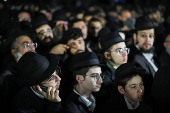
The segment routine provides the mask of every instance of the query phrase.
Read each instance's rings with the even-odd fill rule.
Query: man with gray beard
[[[36,37],[37,34],[36,31],[28,31],[24,32],[21,30],[17,28],[15,30],[14,28],[11,32],[7,32],[9,33],[9,37],[4,41],[2,45],[2,49],[9,48],[10,48],[11,54],[13,57],[12,61],[9,63],[7,69],[0,74],[1,79],[2,77],[2,81],[0,85],[0,86],[2,90],[1,91],[3,92],[1,98],[2,99],[4,100],[4,105],[6,105],[10,106],[11,101],[17,92],[18,91],[19,91],[22,86],[18,86],[16,78],[17,78],[18,74],[17,67],[16,65],[20,58],[27,52],[35,52],[35,48],[37,47],[37,44],[33,42]],[[8,110],[10,110],[9,108]]]

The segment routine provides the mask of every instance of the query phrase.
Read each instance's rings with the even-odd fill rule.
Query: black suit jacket
[[[62,108],[62,113],[92,113],[83,101],[81,100],[80,95],[77,94],[73,91],[72,91],[69,96],[68,99],[64,105],[63,110]]]
[[[128,109],[124,98],[123,95],[120,94],[119,96],[112,98],[103,104],[102,111],[102,113],[152,113],[152,109],[149,105],[144,102],[141,102],[137,109],[133,110],[130,110]]]
[[[60,113],[61,109],[62,109],[61,104],[60,102],[51,102],[45,99],[42,99],[36,95],[35,94],[30,88],[31,87],[25,87],[20,91],[19,91],[14,99],[13,105],[15,107],[13,108],[16,113]]]
[[[159,58],[159,63],[160,61],[161,66],[168,64],[170,64],[170,56],[166,50],[162,52]]]

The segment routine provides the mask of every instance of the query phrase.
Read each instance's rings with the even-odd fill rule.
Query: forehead
[[[142,82],[142,77],[137,74],[137,75],[131,78],[127,83],[127,85],[138,84]]]
[[[101,23],[102,22],[96,21],[92,22],[90,22],[90,26],[93,27],[98,27],[102,26]]]
[[[70,43],[76,42],[80,40],[84,41],[83,38],[84,37],[78,37],[80,38],[75,39],[77,40],[71,39],[67,42],[68,46]]]
[[[154,29],[148,29],[146,30],[139,30],[138,33],[140,34],[144,33],[142,34],[153,34],[154,33]]]
[[[75,22],[73,25],[73,27],[79,27],[86,24],[85,23],[84,21],[78,21],[80,22]]]
[[[32,42],[31,38],[26,35],[22,36],[21,36],[17,38],[18,42],[21,43],[28,42]]]
[[[48,29],[51,30],[51,27],[47,24],[45,24],[36,29],[37,34],[38,33],[42,31],[47,31]]]
[[[87,73],[89,75],[93,74],[94,73],[101,73],[101,67],[97,66],[92,66]]]
[[[114,44],[110,47],[113,49],[122,48],[125,48],[126,47],[125,42],[119,42],[121,43]]]

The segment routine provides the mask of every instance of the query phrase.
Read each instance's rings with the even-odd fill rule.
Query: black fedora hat
[[[112,31],[114,32],[109,32],[104,35],[106,36],[102,36],[100,39],[100,42],[101,48],[100,52],[104,52],[106,50],[114,44],[120,43],[121,42],[125,42],[122,38],[118,32],[119,31]]]
[[[148,16],[141,16],[137,18],[136,19],[134,27],[135,25],[135,29],[128,30],[130,31],[128,32],[133,33],[139,30],[143,30],[148,29],[156,28],[156,26],[154,26],[152,21],[150,20]]]
[[[115,80],[113,81],[113,85],[116,85],[119,80],[125,76],[132,73],[135,74],[140,74],[138,75],[143,76],[145,74],[146,70],[144,69],[138,68],[134,65],[131,63],[125,63],[123,64],[122,64],[116,69],[115,74]]]
[[[71,71],[75,71],[75,70],[90,66],[96,66],[105,67],[105,65],[99,63],[98,57],[97,57],[96,53],[92,52],[81,52],[83,53],[79,53],[73,56],[71,60],[72,64],[71,68],[70,69]]]
[[[44,14],[40,13],[39,15],[32,19],[32,27],[35,31],[36,28],[38,28],[43,25],[48,24],[48,22]]]
[[[19,74],[18,78],[17,79],[18,84],[25,86],[31,86],[39,84],[51,76],[54,72],[57,67],[58,63],[58,59],[56,55],[50,53],[45,56],[43,56],[34,52],[28,52],[24,54],[18,62],[17,67]]]
[[[26,31],[25,32],[20,29],[17,27],[16,28],[11,30],[5,33],[7,34],[4,36],[6,36],[6,40],[2,43],[2,52],[5,53],[9,50],[10,50],[11,43],[17,38],[20,36],[26,35],[31,38],[32,41],[34,41],[37,35],[36,31],[32,30]]]

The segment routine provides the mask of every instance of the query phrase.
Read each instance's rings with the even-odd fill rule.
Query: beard
[[[17,57],[17,63],[19,61],[22,56],[23,55],[19,52],[16,53]]]
[[[151,46],[151,48],[147,50],[143,48],[140,48],[140,51],[143,53],[153,53],[153,48]]]

